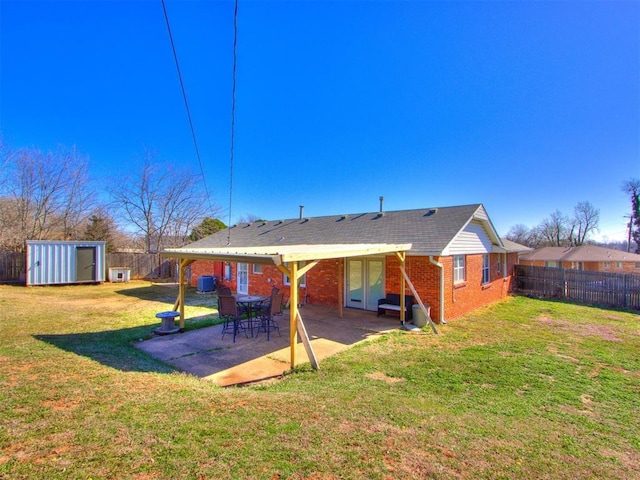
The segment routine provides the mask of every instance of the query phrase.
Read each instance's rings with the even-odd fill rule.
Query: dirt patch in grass
[[[640,471],[640,452],[624,451],[615,450],[606,448],[601,448],[600,452],[604,457],[615,458],[619,463],[623,465],[627,468],[633,471]]]
[[[553,319],[545,315],[541,315],[538,319],[540,323],[551,326],[563,331],[583,336],[596,336],[603,339],[603,340],[615,342],[622,342],[623,340],[617,336],[617,330],[613,327],[601,324],[597,325],[593,324],[577,324],[562,320]]]
[[[382,372],[374,372],[365,375],[367,378],[375,380],[383,381],[389,384],[393,384],[401,382],[405,382],[407,380],[404,378],[392,377],[388,376]]]

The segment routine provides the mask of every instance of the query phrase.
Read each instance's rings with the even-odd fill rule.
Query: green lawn
[[[324,361],[317,372],[303,366],[277,383],[226,389],[172,370],[131,345],[148,336],[159,323],[153,314],[173,307],[176,289],[142,282],[94,286],[32,287],[0,286],[0,478],[143,479],[207,478],[314,479],[474,479],[478,478],[621,479],[640,478],[640,319],[637,314],[517,297],[441,326],[439,335],[390,334]],[[188,292],[189,327],[207,326],[215,320],[210,297]]]

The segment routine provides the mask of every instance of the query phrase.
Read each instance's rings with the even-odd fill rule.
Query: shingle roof
[[[533,250],[532,248],[504,238],[502,238],[503,245],[505,249],[509,252],[529,252]]]
[[[436,254],[442,251],[482,207],[481,203],[461,206],[429,208],[396,211],[313,217],[239,224],[193,243],[183,248],[207,248],[288,245],[355,244],[412,244],[411,252]]]
[[[594,245],[583,245],[575,247],[544,247],[536,250],[528,254],[522,255],[521,259],[531,261],[562,261],[585,262],[640,262],[640,255],[602,247]]]

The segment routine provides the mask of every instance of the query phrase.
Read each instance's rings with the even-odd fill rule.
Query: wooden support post
[[[297,315],[297,327],[307,354],[313,369],[317,370],[319,369],[319,365],[305,327],[300,314],[298,310]]]
[[[406,322],[406,303],[405,292],[406,288],[404,275],[401,277],[400,300],[400,317],[403,326]],[[405,252],[398,252],[398,257],[400,260],[400,269],[403,270],[405,263]]]
[[[179,308],[180,318],[179,325],[181,331],[184,330],[185,322],[184,308],[185,300],[185,294],[186,288],[184,271],[187,265],[187,260],[181,260],[179,270]]]
[[[298,261],[290,262],[290,365],[293,370],[296,364],[297,328],[298,304]]]
[[[405,279],[409,286],[413,294],[421,308],[427,319],[433,331],[437,334],[438,332],[427,310],[418,293],[406,272],[405,268],[401,266],[401,272],[403,275],[403,279]]]
[[[344,295],[342,282],[343,278],[343,269],[341,263],[340,259],[337,259],[337,270],[338,298],[337,296],[338,302],[338,310],[339,318],[343,318],[343,295]]]

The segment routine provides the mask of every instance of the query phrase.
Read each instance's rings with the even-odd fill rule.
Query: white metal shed
[[[105,267],[106,241],[55,241],[27,240],[26,245],[26,285],[47,285],[81,283],[100,283],[105,281]]]

